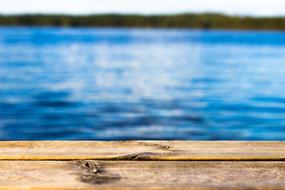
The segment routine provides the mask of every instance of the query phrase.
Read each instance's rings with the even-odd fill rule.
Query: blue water
[[[63,140],[80,139],[103,140],[156,139],[221,140],[285,140],[285,32],[258,32],[179,30],[123,29],[82,29],[46,28],[24,28],[2,27],[0,31],[0,140]]]

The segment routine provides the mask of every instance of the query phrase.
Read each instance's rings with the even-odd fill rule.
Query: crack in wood
[[[153,147],[157,148],[161,150],[169,150],[171,147],[168,145],[158,144],[154,143],[142,142],[137,143],[140,145]]]
[[[149,152],[144,152],[142,153],[128,154],[120,156],[115,157],[114,160],[122,160],[135,161],[133,160],[138,161],[142,161],[153,160],[152,156],[159,155],[163,155],[161,154]]]
[[[78,174],[80,178],[80,181],[91,184],[101,184],[112,183],[117,181],[120,180],[120,176],[116,174],[112,174],[105,171],[103,167],[99,165],[100,164],[94,161],[81,160],[77,163],[79,166],[80,171]]]

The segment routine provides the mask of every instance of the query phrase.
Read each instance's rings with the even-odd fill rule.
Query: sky
[[[125,14],[129,13],[146,14],[167,14],[191,12],[215,12],[224,13],[232,15],[266,16],[285,16],[285,0],[0,0],[0,14],[10,14],[33,13],[45,13],[80,14],[89,14],[112,13],[120,13]]]

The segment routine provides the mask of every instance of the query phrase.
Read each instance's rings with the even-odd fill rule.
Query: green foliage
[[[209,14],[188,14],[166,15],[152,15],[148,16],[138,15],[122,15],[116,14],[96,15],[80,16],[58,15],[24,15],[0,16],[0,25],[13,26],[52,26],[75,27],[136,27],[147,28],[151,27],[156,28],[187,28],[210,29],[238,29],[275,30],[285,30],[285,18],[279,17],[263,17],[259,18],[255,17],[246,17],[228,16],[220,14]]]

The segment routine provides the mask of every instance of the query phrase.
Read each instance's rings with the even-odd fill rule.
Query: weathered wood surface
[[[271,161],[285,161],[285,142],[203,142],[179,141],[129,141],[107,142],[66,142],[63,141],[59,142],[0,142],[0,160],[73,160],[82,159],[105,160],[164,160],[189,161],[194,160],[198,161],[207,160],[213,160],[231,161],[235,160],[240,161],[242,160],[247,161],[253,160],[260,161],[264,160]]]
[[[169,190],[178,189],[269,189],[285,189],[285,166],[284,162],[260,161],[255,162],[243,161],[145,161],[0,161],[0,189],[6,190],[15,189],[35,189],[66,190],[70,189],[119,190],[124,189],[131,190],[152,190],[165,189]]]
[[[180,141],[133,141],[99,142],[83,141],[79,142],[65,141],[17,142],[0,142],[0,190],[22,189],[65,190],[74,189],[85,190],[111,190],[115,189],[140,190],[166,190],[179,189],[184,190],[236,189],[285,189],[285,142],[214,142]]]

